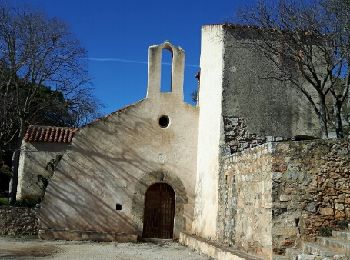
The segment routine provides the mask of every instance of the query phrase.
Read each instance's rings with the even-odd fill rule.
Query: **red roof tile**
[[[75,134],[78,130],[78,128],[63,127],[41,126],[32,125],[28,127],[24,140],[26,141],[24,142],[41,142],[62,143],[71,143],[73,138]]]

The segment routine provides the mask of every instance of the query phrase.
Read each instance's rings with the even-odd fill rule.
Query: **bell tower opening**
[[[172,66],[173,54],[171,48],[166,48],[165,46],[162,50],[162,56],[161,75],[161,92],[172,92]]]
[[[150,46],[148,53],[148,77],[147,98],[155,99],[160,97],[161,94],[165,92],[171,93],[173,97],[183,101],[183,85],[184,75],[185,55],[184,50],[180,47],[176,47],[166,40],[163,44]]]

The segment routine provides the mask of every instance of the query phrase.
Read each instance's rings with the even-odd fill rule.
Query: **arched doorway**
[[[166,239],[173,238],[174,219],[175,211],[175,193],[172,187],[165,183],[157,183],[150,186],[147,190],[145,196],[145,208],[144,212],[143,233],[143,238],[162,238]]]

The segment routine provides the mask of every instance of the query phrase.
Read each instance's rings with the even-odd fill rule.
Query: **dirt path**
[[[145,260],[157,259],[176,260],[174,259],[189,260],[204,260],[208,258],[193,251],[174,242],[150,243],[103,243],[60,241],[46,241],[34,239],[25,239],[0,237],[0,259],[57,259],[67,260],[70,259],[82,259],[86,260],[91,259]]]

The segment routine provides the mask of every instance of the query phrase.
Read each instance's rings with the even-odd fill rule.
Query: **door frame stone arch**
[[[181,180],[176,176],[170,173],[162,171],[158,171],[156,172],[151,172],[143,174],[141,178],[135,183],[134,191],[132,200],[131,215],[132,213],[133,222],[137,225],[139,237],[142,237],[145,200],[145,194],[148,188],[152,185],[156,183],[165,183],[171,186],[175,193],[175,209],[174,224],[173,237],[178,238],[180,232],[185,230],[186,224],[185,212],[184,208],[188,201],[188,197],[184,186]]]

